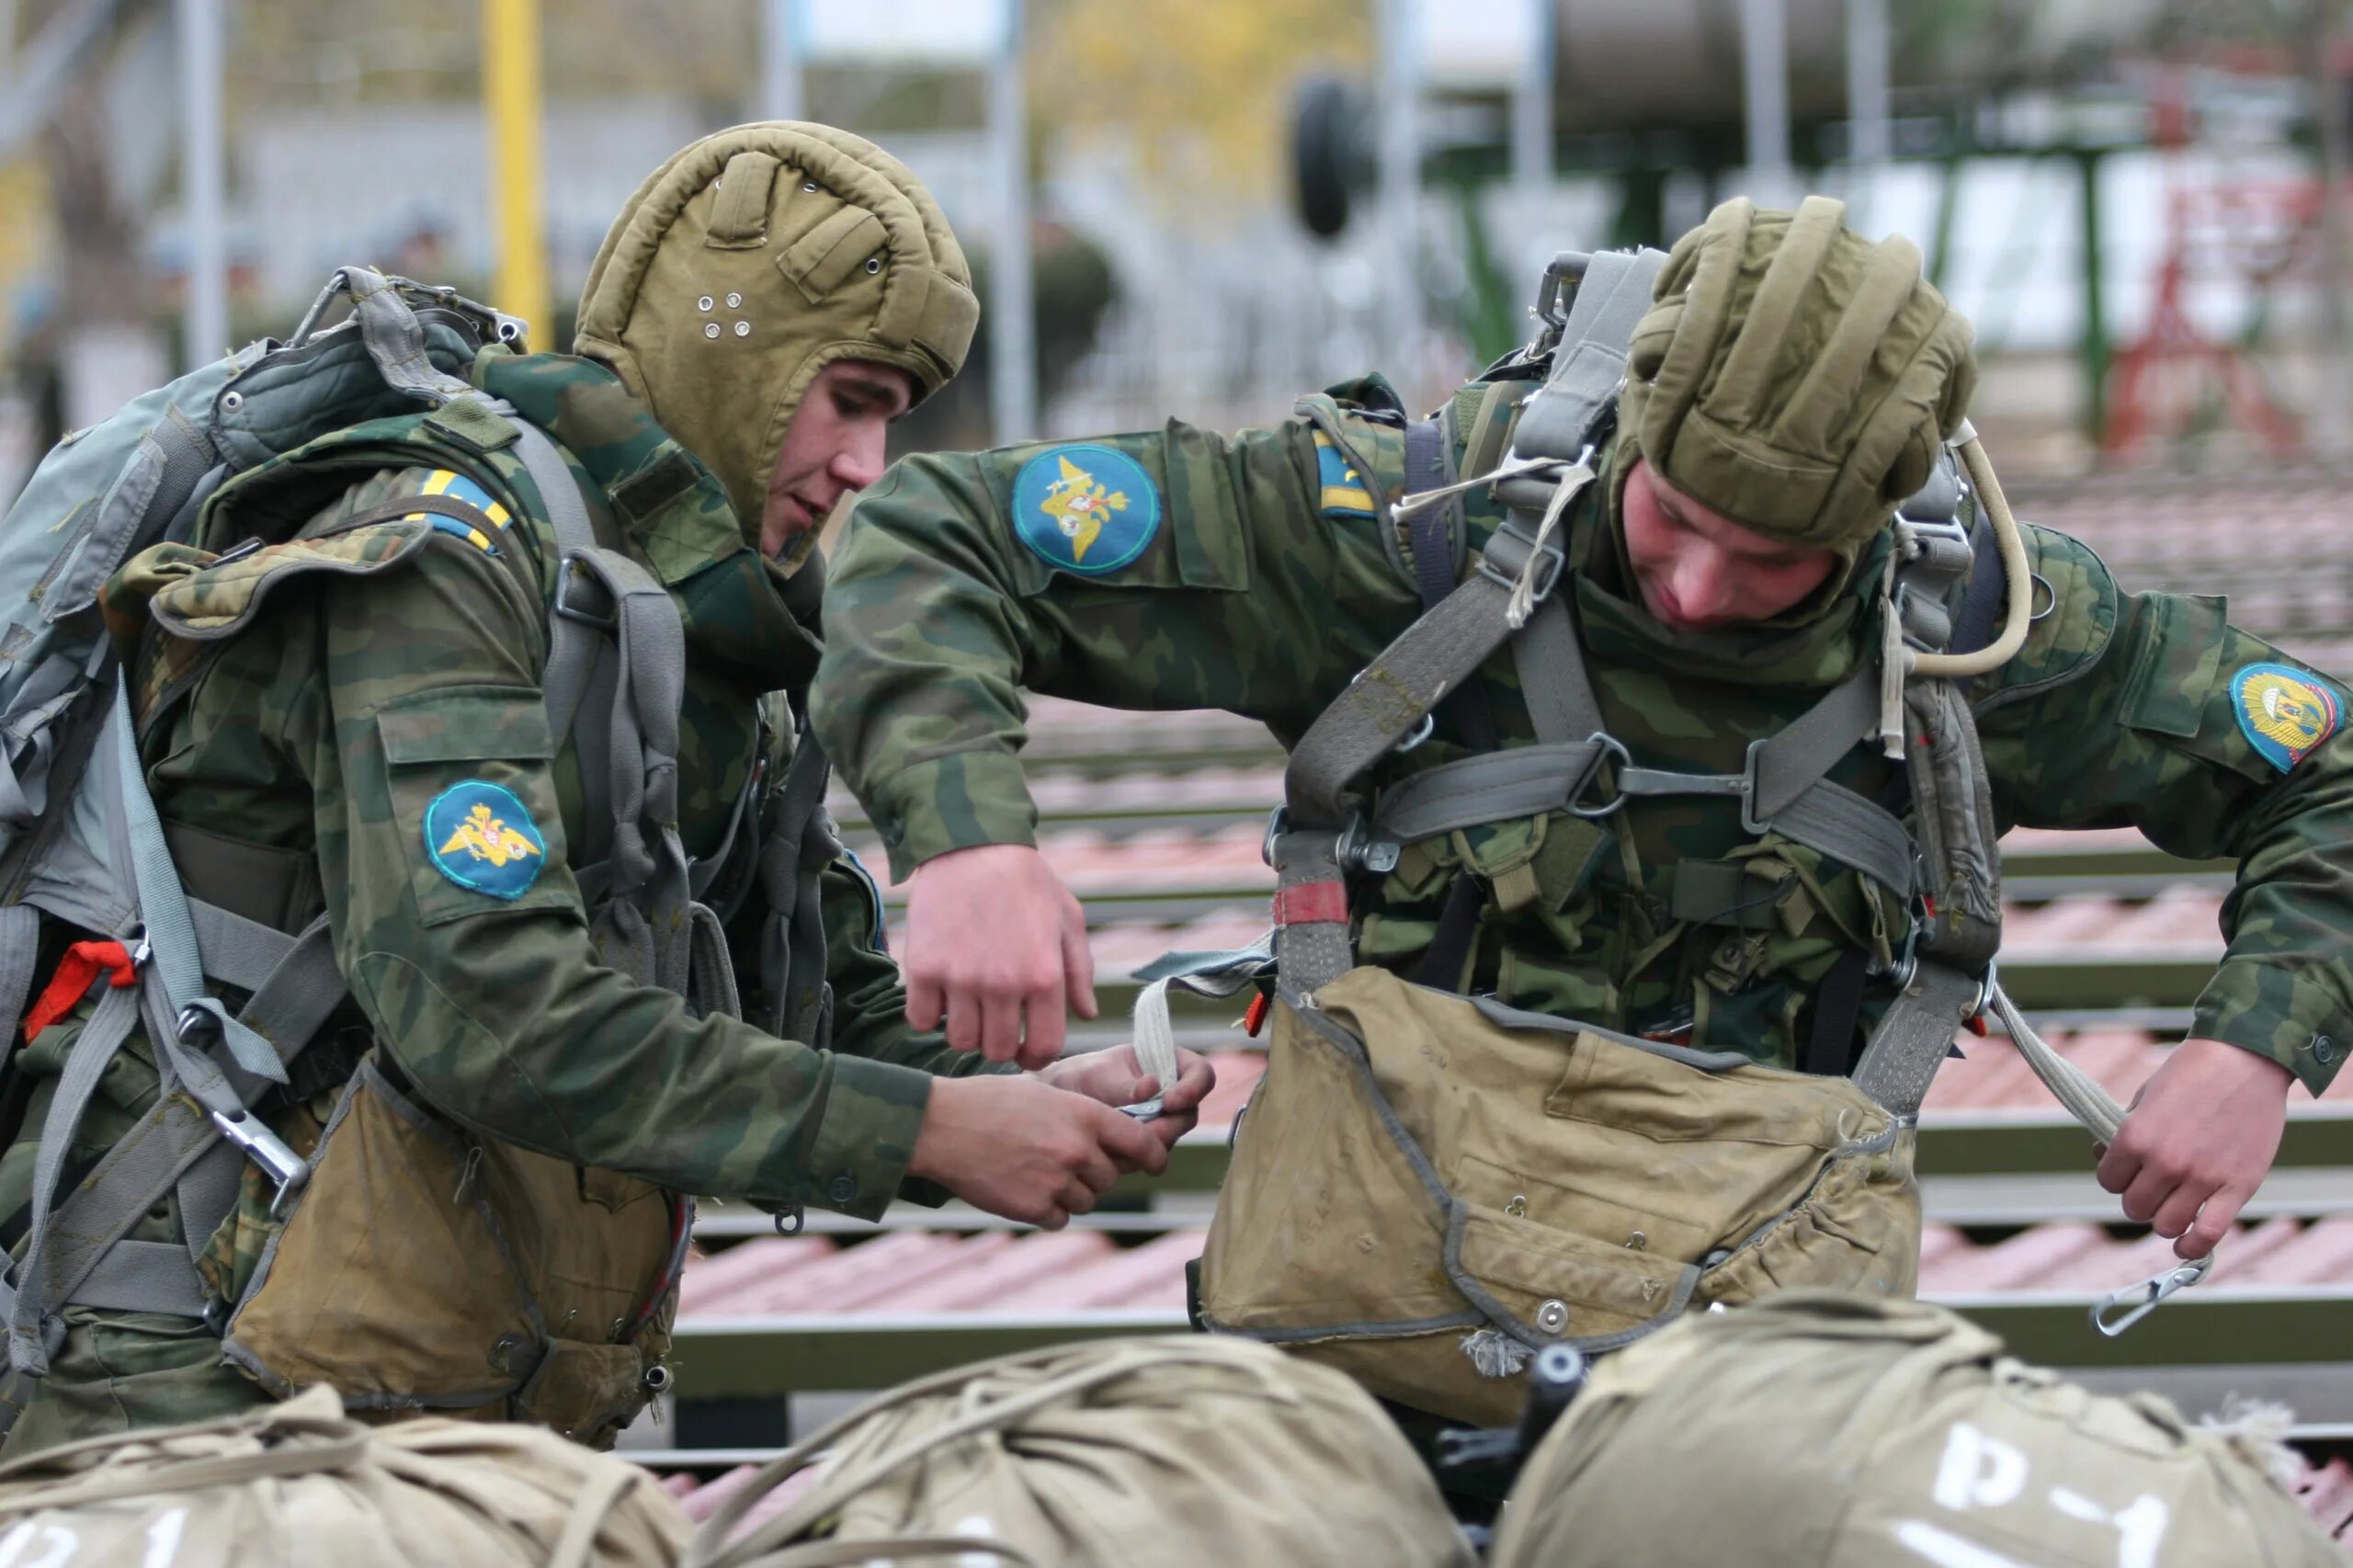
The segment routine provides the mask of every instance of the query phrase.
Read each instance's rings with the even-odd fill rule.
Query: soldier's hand
[[[1123,1170],[1161,1171],[1166,1164],[1166,1146],[1146,1127],[1099,1101],[1057,1087],[1036,1076],[980,1075],[934,1080],[908,1174],[940,1183],[965,1200],[989,1212],[1051,1230],[1065,1226],[1071,1215],[1087,1213]]]
[[[2124,1215],[2177,1240],[2177,1255],[2187,1260],[2209,1254],[2231,1227],[2270,1168],[2284,1132],[2286,1094],[2294,1078],[2286,1067],[2226,1042],[2195,1039],[2182,1041],[2135,1096],[2120,1133],[2101,1156],[2097,1174],[2102,1187],[2122,1196]]]
[[[946,1040],[957,1050],[977,1050],[993,1062],[1017,1061],[1024,1068],[1040,1069],[1059,1058],[1065,1039],[1064,1004],[1085,1019],[1097,1017],[1091,957],[1080,904],[1032,846],[994,844],[949,852],[922,864],[910,880],[906,949],[901,967],[907,984],[906,1016],[916,1028],[929,1030],[945,1022]]]
[[[1177,1052],[1179,1071],[1176,1084],[1163,1087],[1154,1076],[1142,1071],[1131,1044],[1068,1057],[1043,1069],[1039,1076],[1053,1085],[1114,1107],[1138,1103],[1158,1095],[1163,1102],[1160,1116],[1143,1125],[1168,1146],[1197,1124],[1200,1104],[1216,1082],[1211,1063],[1198,1052],[1181,1049]]]

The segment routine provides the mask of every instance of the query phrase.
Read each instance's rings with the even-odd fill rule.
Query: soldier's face
[[[1827,579],[1837,562],[1832,551],[1797,549],[1748,529],[1669,486],[1645,460],[1636,460],[1624,489],[1622,509],[1628,558],[1645,608],[1656,620],[1675,631],[1699,631],[1768,619],[1798,606]]]
[[[805,530],[821,525],[843,496],[867,487],[879,478],[884,467],[887,426],[910,408],[915,389],[911,377],[899,369],[857,360],[836,360],[824,367],[808,387],[782,441],[764,509],[761,536],[763,551],[773,557]]]

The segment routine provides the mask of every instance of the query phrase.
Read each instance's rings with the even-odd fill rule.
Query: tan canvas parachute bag
[[[1490,1560],[1495,1568],[1715,1568],[1731,1563],[1791,1568],[2340,1568],[2347,1559],[2285,1490],[2278,1466],[2295,1462],[2254,1417],[2228,1430],[2201,1429],[2155,1396],[2101,1397],[2002,1354],[2001,1341],[1954,1314],[1930,1306],[1806,1291],[1731,1312],[1694,1317],[1601,1364],[1521,1471],[1503,1513]]]
[[[1347,1370],[1381,1396],[1457,1419],[1501,1426],[1518,1413],[1530,1346],[1559,1340],[1592,1353],[1622,1346],[1695,1305],[1747,1301],[1780,1287],[1830,1281],[1901,1297],[1915,1290],[1919,1224],[1911,1129],[1848,1082],[1761,1067],[1742,1057],[1662,1045],[1436,992],[1363,967],[1316,991],[1312,1006],[1278,1007],[1270,1068],[1246,1115],[1203,1262],[1201,1314],[1210,1326],[1271,1340]]]
[[[1242,1341],[1182,1336],[1100,1342],[1009,1356],[908,1384],[848,1415],[779,1459],[701,1528],[686,1560],[696,1568],[861,1568],[870,1563],[1018,1564],[1020,1568],[1471,1568],[1475,1560],[1425,1469],[1380,1409],[1345,1377]],[[780,1511],[744,1529],[744,1517],[778,1487],[799,1477],[804,1485]]]
[[[646,1471],[533,1428],[429,1418],[375,1427],[345,1416],[334,1392],[321,1388],[233,1418],[74,1442],[0,1467],[0,1563],[65,1568],[665,1568],[677,1562],[691,1526]]]

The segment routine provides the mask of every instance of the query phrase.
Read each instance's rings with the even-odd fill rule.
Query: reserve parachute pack
[[[1803,1291],[1734,1312],[1695,1316],[1598,1365],[1519,1471],[1488,1558],[1494,1568],[1711,1568],[1737,1562],[1785,1568],[1872,1568],[1896,1562],[1961,1568],[2342,1568],[2344,1554],[2285,1488],[2301,1465],[2280,1441],[2286,1412],[2251,1410],[2221,1426],[2194,1425],[2161,1397],[2100,1395],[2005,1355],[1999,1338],[1934,1306]]]
[[[1548,271],[1538,307],[1546,330],[1520,358],[1544,379],[1522,405],[1510,449],[1490,472],[1458,480],[1440,420],[1406,426],[1407,493],[1398,504],[1426,612],[1364,670],[1293,747],[1266,848],[1278,876],[1271,949],[1145,971],[1138,1040],[1165,1034],[1165,983],[1225,995],[1272,968],[1278,980],[1268,1070],[1243,1120],[1199,1275],[1203,1325],[1283,1345],[1349,1370],[1377,1393],[1442,1415],[1492,1426],[1517,1410],[1529,1356],[1555,1342],[1598,1353],[1631,1343],[1688,1312],[1804,1286],[1912,1294],[1921,1220],[1912,1166],[1917,1108],[1961,1025],[1991,1006],[2068,1108],[2106,1138],[2121,1116],[2103,1091],[2035,1040],[1995,982],[2001,915],[1996,823],[1963,679],[2002,665],[2024,642],[2031,589],[2024,546],[1981,449],[1965,426],[1923,491],[1896,511],[1877,652],[1798,720],[1749,747],[1742,772],[1706,776],[1641,767],[1608,731],[1587,674],[1564,577],[1563,517],[1587,482],[1663,254],[1563,254]],[[1560,812],[1606,817],[1631,797],[1736,798],[1750,834],[1776,834],[1871,878],[1913,918],[1887,983],[1894,996],[1856,1062],[1802,1074],[1530,1013],[1356,963],[1346,878],[1392,869],[1403,846],[1469,827]],[[1537,744],[1503,749],[1473,738],[1474,756],[1419,769],[1366,801],[1355,781],[1426,730],[1441,701],[1476,697],[1471,676],[1508,642]],[[1825,777],[1859,744],[1904,762],[1912,820]],[[1460,494],[1490,484],[1507,517],[1463,573]],[[1484,892],[1460,873],[1431,947],[1467,956]],[[2138,1311],[2197,1276],[2201,1263],[2124,1293]],[[1964,468],[1980,509],[1974,530],[1961,520]],[[1365,473],[1336,421],[1317,426]]]
[[[344,1414],[331,1391],[315,1388],[290,1401],[216,1421],[79,1440],[0,1466],[0,1562],[74,1564],[74,1568],[267,1568],[331,1562],[342,1568],[406,1568],[418,1563],[466,1568],[674,1568],[692,1527],[643,1468],[527,1427],[437,1419],[371,1427]]]
[[[318,537],[205,539],[215,491],[276,463],[297,468],[322,438],[366,424],[390,465],[473,467],[506,447],[512,485],[535,490],[560,555],[542,687],[552,744],[577,740],[586,830],[573,854],[601,962],[682,995],[697,1012],[740,1011],[725,942],[701,895],[730,855],[691,864],[677,840],[675,761],[685,666],[682,620],[667,590],[633,554],[599,538],[616,510],[540,428],[469,379],[522,343],[521,324],[454,295],[351,267],[337,273],[288,343],[265,341],[147,395],[50,454],[0,528],[0,603],[19,605],[0,641],[0,1028],[17,1036],[36,967],[60,924],[91,976],[115,976],[69,1046],[40,1131],[26,1238],[0,1290],[14,1375],[45,1377],[70,1305],[203,1318],[261,1385],[281,1394],[328,1381],[358,1407],[460,1408],[539,1419],[585,1441],[605,1440],[662,1386],[669,1311],[689,1230],[689,1200],[646,1186],[501,1144],[487,1151],[415,1102],[380,1060],[301,1060],[347,997],[313,869],[271,864],[257,847],[157,817],[107,614],[143,614],[199,652],[244,630],[270,582],[298,571],[365,571],[386,563],[369,535],[392,531],[395,557],[432,528],[486,531],[495,524],[457,494],[420,494]],[[785,985],[785,970],[823,977],[823,934],[813,896],[793,905],[827,846],[822,753],[795,754],[774,839],[758,847],[773,915],[764,943],[774,1028],[824,1028],[823,985]],[[68,1149],[115,1055],[142,1025],[162,1087],[153,1108],[85,1177],[65,1180]],[[419,1316],[404,1325],[404,1358],[319,1327],[343,1319],[319,1311],[362,1265],[413,1282]],[[267,1249],[240,1301],[219,1300],[194,1266],[239,1210],[249,1163],[275,1187]],[[128,593],[146,551],[183,544],[195,568],[139,606],[101,604],[103,584]],[[306,1119],[300,1153],[255,1113],[340,1084],[344,1092],[324,1131]],[[186,1244],[129,1239],[128,1232],[167,1195],[176,1199]],[[394,1237],[431,1233],[448,1244],[443,1256],[402,1255]],[[485,1325],[508,1327],[493,1362],[477,1343]],[[738,829],[756,808],[756,768],[733,818]],[[450,1289],[486,1267],[500,1278],[478,1292]],[[446,1223],[391,1223],[424,1203]],[[499,1238],[518,1233],[550,1238],[518,1253]],[[392,1252],[351,1254],[355,1236]],[[321,327],[338,300],[351,316]]]
[[[1426,1468],[1377,1405],[1342,1375],[1240,1340],[1179,1336],[1116,1340],[1026,1352],[942,1373],[888,1392],[815,1434],[766,1468],[701,1527],[686,1559],[695,1568],[860,1568],[882,1562],[1004,1563],[1017,1568],[1198,1568],[1203,1564],[1284,1564],[1288,1568],[1471,1568],[1475,1560]]]

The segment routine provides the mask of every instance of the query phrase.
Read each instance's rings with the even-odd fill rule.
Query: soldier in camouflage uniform
[[[1022,688],[1131,709],[1224,709],[1264,722],[1288,747],[1423,609],[1411,530],[1392,506],[1408,488],[1409,423],[1376,377],[1302,399],[1290,423],[1228,437],[1190,427],[903,460],[858,500],[835,562],[813,722],[912,883],[905,971],[915,1021],[947,1011],[949,1043],[1025,1062],[1051,1050],[1063,995],[1082,996],[1092,977],[1063,964],[1069,900],[1031,848],[1037,814],[1021,775]],[[1881,256],[1836,222],[1809,225],[1807,264],[1763,283],[1792,219],[1733,202],[1678,244],[1633,343],[1616,434],[1599,437],[1601,476],[1570,506],[1563,584],[1609,733],[1645,767],[1724,775],[1872,653],[1892,514],[1960,423],[1974,377],[1967,326],[1923,280],[1908,244]],[[2021,653],[1972,688],[1995,812],[2003,827],[2138,826],[2172,853],[2239,858],[2241,879],[2222,916],[2230,949],[2177,1048],[2100,1163],[2101,1181],[2192,1258],[2225,1231],[2276,1155],[2290,1086],[2325,1087],[2352,1029],[2353,757],[2338,685],[2225,620],[2219,598],[2123,591],[2090,549],[2053,530],[2027,529],[2038,611]],[[1542,1013],[1809,1067],[1824,983],[1849,953],[1880,975],[1895,966],[1911,916],[1860,874],[1802,846],[1744,830],[1737,800],[1625,797],[1611,815],[1554,812],[1405,844],[1392,869],[1355,874],[1347,899],[1358,961]],[[1494,472],[1543,366],[1510,362],[1460,389],[1439,413],[1443,478]],[[1461,702],[1447,703],[1428,737],[1375,769],[1378,790],[1475,750]],[[1534,737],[1512,660],[1498,652],[1477,679],[1502,746]],[[1472,488],[1439,593],[1472,570],[1505,508]],[[1902,771],[1870,745],[1845,755],[1829,777],[1874,801]],[[1432,943],[1451,889],[1477,890],[1474,939],[1433,963]],[[1825,411],[1809,373],[1836,347],[1859,372],[1851,402]],[[1890,997],[1884,981],[1867,988],[1827,1067],[1841,1072]],[[1678,331],[1687,291],[1706,285],[1717,324]],[[1737,358],[1755,395],[1719,395]]]
[[[810,1204],[872,1219],[904,1189],[1053,1226],[1087,1209],[1121,1170],[1158,1169],[1209,1081],[1196,1058],[1149,1127],[1112,1109],[1157,1088],[1118,1052],[1040,1078],[995,1074],[907,1025],[873,882],[846,853],[819,873],[833,1050],[781,1038],[606,968],[565,845],[584,843],[582,756],[551,728],[540,688],[560,572],[546,502],[519,456],[512,423],[461,400],[430,417],[358,426],[231,480],[209,506],[196,545],[163,544],[127,563],[107,597],[132,679],[152,790],[191,893],[290,933],[324,910],[350,994],[263,1115],[316,1169],[288,1220],[258,1168],[198,1263],[216,1311],[203,1319],[66,1306],[63,1338],[8,1439],[17,1453],[82,1435],[216,1415],[309,1381],[331,1381],[355,1408],[535,1418],[601,1442],[659,1386],[687,1212],[669,1193],[735,1195],[783,1213]],[[676,827],[689,855],[725,858],[707,894],[738,954],[754,952],[766,909],[760,832],[730,827],[748,782],[781,780],[817,648],[814,524],[881,470],[884,426],[957,371],[977,317],[962,253],[920,182],[872,145],[823,127],[770,123],[706,138],[654,172],[614,226],[586,288],[578,358],[483,351],[473,381],[560,448],[600,528],[669,591],[688,642]],[[30,1101],[0,1171],[0,1205],[21,1237],[39,1130],[88,1002],[39,1031],[15,1065]],[[134,1035],[84,1119],[72,1173],[104,1153],[155,1097],[152,1054]],[[165,1201],[131,1239],[183,1244],[175,1201]],[[360,1130],[355,1084],[401,1113]],[[226,539],[302,539],[222,560]],[[753,790],[764,823],[779,810],[774,788]],[[402,1154],[403,1118],[433,1136]],[[537,1296],[519,1304],[500,1254]],[[435,1253],[471,1235],[480,1255]],[[493,1337],[518,1312],[528,1332]]]

